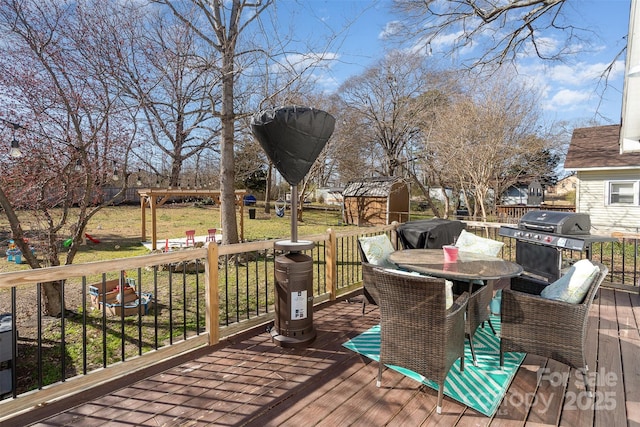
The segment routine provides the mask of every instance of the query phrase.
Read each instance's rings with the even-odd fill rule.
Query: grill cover
[[[460,221],[454,221],[443,219],[432,219],[428,220],[422,220],[412,221],[401,224],[398,228],[398,234],[404,249],[438,249],[445,245],[453,244],[455,239],[460,235],[461,231],[465,228],[465,224]]]
[[[518,228],[524,230],[542,231],[556,234],[571,235],[589,235],[591,226],[589,214],[570,212],[563,212],[539,210],[537,211],[530,211],[523,215],[519,221]]]

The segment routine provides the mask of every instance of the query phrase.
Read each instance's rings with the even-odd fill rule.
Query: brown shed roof
[[[620,154],[619,142],[620,132],[620,125],[609,125],[574,129],[571,141],[564,165],[564,169],[608,168],[613,168],[635,166],[640,167],[640,152]]]

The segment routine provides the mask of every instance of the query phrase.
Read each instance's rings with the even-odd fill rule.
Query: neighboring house
[[[559,197],[565,196],[569,193],[576,191],[577,185],[577,174],[573,174],[559,180],[554,186],[547,187],[546,192],[547,194]]]
[[[321,200],[327,205],[342,205],[343,201],[342,192],[344,188],[317,188],[315,191],[315,200]]]
[[[640,231],[640,152],[627,152],[621,154],[620,143],[620,124],[586,128],[578,128],[574,130],[564,165],[565,170],[575,171],[577,179],[576,198],[576,212],[589,213],[594,233],[615,230],[636,232]]]
[[[507,188],[507,189],[503,194],[501,200],[501,204],[509,206],[514,205],[527,205],[528,195],[528,186],[523,184],[515,184]]]
[[[544,200],[544,191],[539,181],[534,180],[528,184],[520,183],[510,186],[503,194],[501,198],[501,205],[506,206],[519,205],[534,206],[538,206],[542,204]]]

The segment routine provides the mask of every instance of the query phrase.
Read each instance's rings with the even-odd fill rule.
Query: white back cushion
[[[471,252],[483,254],[491,256],[497,256],[505,243],[491,239],[480,237],[463,229],[457,240],[455,245],[461,251]]]
[[[380,235],[363,237],[358,238],[362,249],[369,263],[378,266],[389,268],[398,268],[395,264],[388,260],[389,255],[395,251],[388,236],[385,233]]]

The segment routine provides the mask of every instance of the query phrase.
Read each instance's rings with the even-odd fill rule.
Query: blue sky
[[[617,62],[610,76],[607,89],[603,92],[603,82],[599,80],[599,75],[625,45],[628,26],[630,0],[570,0],[571,16],[575,14],[576,24],[594,31],[591,47],[561,64],[529,60],[521,64],[519,71],[521,77],[538,85],[543,95],[541,102],[545,117],[550,121],[566,120],[579,125],[585,124],[587,120],[595,119],[604,124],[620,122],[624,65],[624,56]],[[381,36],[387,25],[395,19],[390,8],[390,1],[385,0],[377,2],[362,0],[282,0],[278,6],[278,14],[287,11],[295,14],[295,24],[301,39],[327,33],[328,29],[339,32],[337,42],[331,47],[338,60],[325,71],[318,83],[327,91],[333,90],[346,79],[361,72],[369,65],[381,58],[384,46]]]

